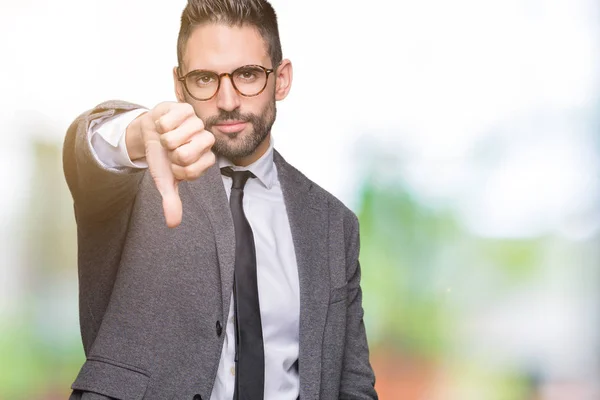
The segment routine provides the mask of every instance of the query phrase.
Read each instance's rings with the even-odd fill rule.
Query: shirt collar
[[[254,174],[261,184],[270,190],[274,183],[275,175],[275,171],[273,159],[274,146],[273,143],[273,139],[271,136],[268,150],[256,161],[246,167],[236,166],[228,159],[219,155],[218,160],[219,168],[230,167],[235,171],[248,170]]]

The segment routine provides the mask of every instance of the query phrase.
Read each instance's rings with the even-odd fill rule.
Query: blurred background
[[[279,107],[274,132],[276,146],[289,161],[352,208],[360,216],[365,320],[381,400],[600,400],[600,4],[595,0],[483,0],[359,1],[272,0],[279,17],[284,56],[292,60],[295,72],[292,93]],[[0,7],[0,49],[3,60],[0,77],[0,176],[4,185],[0,199],[0,400],[65,399],[84,358],[78,327],[76,236],[71,199],[64,181],[61,160],[62,141],[68,125],[80,113],[102,101],[117,98],[150,106],[174,98],[171,70],[176,63],[175,43],[184,0],[162,2],[103,0],[2,0]]]

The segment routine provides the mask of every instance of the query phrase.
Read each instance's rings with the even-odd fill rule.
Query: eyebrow
[[[240,68],[247,66],[261,66],[268,69],[273,69],[273,67],[262,65],[264,64],[256,62],[254,63],[248,63],[242,64],[232,69],[227,71],[222,71],[230,73]],[[192,68],[188,69],[186,73],[199,70],[215,72],[216,73],[223,73],[215,69],[201,67],[199,68]],[[182,77],[184,74],[182,68],[179,68],[179,71]]]

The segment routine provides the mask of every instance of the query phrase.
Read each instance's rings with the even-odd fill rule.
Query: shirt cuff
[[[138,160],[134,162],[131,160],[127,151],[126,140],[126,130],[130,123],[140,115],[148,111],[147,109],[135,109],[121,114],[92,121],[88,130],[88,137],[90,141],[90,146],[97,160],[107,168],[132,168],[136,169],[147,168],[147,164],[144,159]]]

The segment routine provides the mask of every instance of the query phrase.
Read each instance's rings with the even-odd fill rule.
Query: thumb
[[[178,183],[173,174],[170,161],[167,155],[167,151],[160,143],[158,132],[152,132],[150,137],[146,139],[146,159],[151,175],[158,190],[161,195],[164,214],[167,226],[171,228],[177,227],[182,222],[182,203],[179,194]]]
[[[178,186],[178,182],[174,182],[170,188],[162,192],[163,203],[163,209],[166,223],[169,228],[175,228],[181,223],[182,219],[182,203],[179,194]]]

